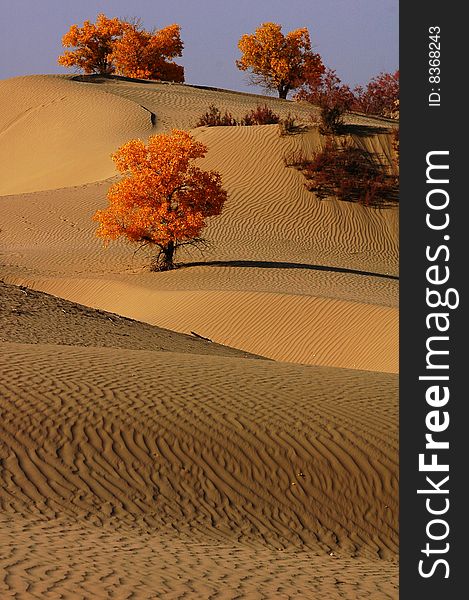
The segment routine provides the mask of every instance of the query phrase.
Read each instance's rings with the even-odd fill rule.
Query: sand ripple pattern
[[[0,517],[0,541],[7,550],[2,553],[0,584],[0,597],[20,600],[71,599],[167,600],[232,600],[236,598],[251,600],[284,600],[304,598],[395,600],[399,597],[396,582],[398,577],[397,564],[389,562],[319,556],[313,553],[290,551],[274,551],[261,547],[254,548],[240,545],[193,543],[170,527],[156,534],[104,525],[97,527],[83,522],[74,523],[61,518],[48,523],[41,519]]]
[[[283,365],[260,361],[116,350],[4,344],[2,355],[1,409],[2,513],[25,516],[38,513],[47,518],[81,518],[98,525],[105,522],[125,524],[148,531],[168,525],[199,531],[204,540],[232,540],[274,548],[303,548],[349,556],[392,559],[397,551],[397,518],[396,377],[389,375]]]
[[[286,157],[302,155],[308,159],[322,143],[316,130],[303,135],[280,137],[276,126],[240,127],[209,128],[197,134],[210,150],[204,163],[211,168],[219,169],[230,192],[230,198],[220,218],[212,221],[206,235],[217,243],[218,253],[230,258],[242,258],[239,253],[248,251],[251,255],[264,255],[266,260],[285,260],[293,254],[302,258],[299,262],[347,266],[359,269],[365,258],[370,271],[397,274],[398,240],[398,211],[394,209],[370,209],[357,204],[328,200],[321,201],[305,188],[303,175],[295,169],[284,166]],[[373,136],[365,138],[360,142],[370,150],[384,154],[389,152],[389,135],[379,137],[378,144]],[[237,240],[236,246],[231,244],[232,238]],[[239,148],[239,152],[233,152],[233,148]]]

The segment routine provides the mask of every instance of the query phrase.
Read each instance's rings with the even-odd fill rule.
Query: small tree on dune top
[[[320,75],[324,69],[320,56],[312,52],[309,31],[305,28],[297,29],[284,35],[279,24],[268,22],[261,25],[254,34],[244,34],[239,41],[238,47],[242,54],[242,58],[236,61],[237,66],[241,71],[251,71],[251,82],[255,85],[260,85],[267,89],[276,90],[281,98],[286,99],[289,91],[297,88],[303,84],[307,73],[312,77],[314,73]]]
[[[354,94],[348,85],[342,83],[335,70],[326,67],[318,78],[313,72],[312,77],[308,76],[303,83],[302,89],[295,95],[295,100],[305,100],[313,104],[320,106],[326,106],[330,108],[339,105],[347,110],[351,108],[355,100]]]
[[[128,77],[147,79],[158,79],[166,81],[184,82],[184,68],[173,62],[173,58],[182,56],[183,44],[180,37],[180,27],[176,23],[158,31],[149,32],[134,26],[128,27],[124,32],[121,38],[116,40],[113,45],[113,51],[111,57],[117,73],[122,74]]]
[[[151,270],[168,270],[174,268],[174,254],[181,246],[205,243],[200,235],[208,217],[219,215],[228,195],[222,186],[220,174],[214,171],[205,171],[194,165],[194,161],[205,156],[207,147],[193,138],[189,132],[174,129],[171,133],[151,136],[147,146],[142,140],[131,140],[118,149],[112,156],[118,170],[125,176],[108,190],[108,207],[95,213],[92,219],[99,223],[97,234],[106,243],[121,237],[143,246],[154,246],[159,250],[151,266]]]
[[[115,18],[109,18],[100,12],[95,23],[86,20],[81,28],[75,24],[71,26],[69,31],[62,37],[62,45],[67,48],[76,48],[72,50],[67,50],[58,59],[58,64],[68,68],[75,67],[87,74],[95,73],[100,74],[109,74],[114,72],[115,68],[110,57],[112,53],[114,41],[122,36],[127,23]]]
[[[58,59],[59,64],[68,68],[75,67],[87,74],[117,74],[128,77],[184,82],[184,68],[174,63],[173,59],[182,55],[183,44],[180,38],[180,27],[176,23],[158,31],[149,32],[142,28],[138,20],[131,23],[117,18],[111,19],[100,13],[95,24],[86,20],[81,28],[74,24],[62,39],[63,46],[75,50],[67,50]]]
[[[325,133],[332,133],[337,134],[341,132],[344,124],[343,119],[343,115],[353,107],[355,101],[355,97],[353,93],[347,85],[342,83],[335,70],[326,68],[318,78],[314,73],[306,77],[302,88],[295,96],[295,100],[305,100],[321,108],[321,130]]]
[[[365,113],[390,118],[396,118],[396,104],[399,100],[399,92],[400,88],[399,81],[399,70],[394,73],[381,73],[377,76],[371,79],[365,88],[358,86],[354,89],[356,98],[354,108]]]

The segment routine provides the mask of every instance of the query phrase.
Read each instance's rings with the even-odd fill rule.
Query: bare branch
[[[146,240],[145,242],[138,246],[136,250],[133,253],[133,257],[135,257],[136,253],[143,248],[153,243],[151,240]]]

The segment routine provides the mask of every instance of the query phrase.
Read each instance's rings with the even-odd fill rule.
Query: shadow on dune
[[[249,268],[294,269],[302,269],[346,273],[390,279],[399,280],[398,276],[385,273],[378,273],[332,266],[316,265],[301,263],[266,261],[232,260],[234,261],[203,261],[183,263],[178,264],[178,268],[185,268],[199,266],[232,267]]]
[[[347,124],[343,126],[342,133],[351,135],[353,134],[362,137],[367,137],[384,133],[389,133],[395,125],[395,122],[389,121],[389,126],[383,126],[364,124]]]

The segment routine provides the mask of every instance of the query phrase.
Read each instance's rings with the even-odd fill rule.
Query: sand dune
[[[210,223],[205,234],[212,247],[202,256],[194,252],[181,254],[180,261],[202,263],[192,286],[184,272],[148,277],[142,269],[149,257],[133,253],[129,247],[116,242],[106,252],[94,235],[95,226],[90,217],[97,208],[104,206],[108,180],[71,187],[74,178],[70,176],[67,188],[3,197],[0,201],[5,214],[4,257],[12,283],[23,283],[72,300],[186,333],[201,328],[212,340],[280,360],[373,370],[397,372],[397,307],[398,215],[396,208],[378,210],[336,201],[319,201],[305,189],[302,174],[284,165],[290,156],[311,154],[322,142],[316,129],[297,135],[279,135],[278,125],[255,127],[198,128],[193,133],[210,148],[203,166],[220,170],[230,197],[221,216]],[[119,104],[113,114],[119,125],[111,137],[106,128],[115,127],[97,113],[93,116],[94,130],[103,143],[116,148],[116,136],[142,135],[142,129],[130,117],[140,110],[156,114],[155,131],[174,126],[188,126],[216,99],[219,106],[238,116],[260,102],[249,95],[199,89],[186,86],[96,79],[88,84],[64,77],[15,79],[11,85],[59,89],[71,96],[78,108],[94,98],[105,104],[110,96]],[[353,138],[391,164],[390,134],[356,134]],[[293,111],[301,122],[307,122],[306,105],[270,99],[266,100],[280,112]],[[77,153],[105,161],[111,175],[112,163],[102,149],[91,150],[84,139],[75,145]],[[225,265],[224,289],[220,289],[220,273],[203,262]],[[64,129],[74,128],[60,113],[50,113]],[[311,277],[314,267],[326,267],[324,277]],[[238,275],[232,263],[251,265]],[[309,268],[300,274],[301,264]],[[291,287],[293,269],[296,279]]]
[[[0,116],[0,194],[7,194],[77,185],[111,176],[114,172],[113,165],[109,160],[110,153],[131,136],[148,136],[153,129],[149,112],[136,104],[90,87],[80,86],[67,78],[48,76],[28,76],[0,82],[0,105],[8,108]],[[91,119],[89,112],[90,105],[93,111]]]
[[[40,514],[88,515],[98,521],[113,517],[124,524],[155,528],[170,522],[178,528],[200,529],[202,536],[253,541],[274,547],[282,545],[341,552],[345,555],[392,558],[396,550],[396,376],[335,369],[305,367],[242,359],[111,349],[60,347],[48,345],[7,344],[3,348],[3,445],[10,450],[4,466],[14,474],[4,490],[3,507],[6,512],[29,514],[31,501],[40,504]]]
[[[1,598],[332,598],[397,598],[398,503],[397,462],[398,207],[374,209],[332,200],[320,201],[304,187],[303,175],[288,165],[293,157],[310,156],[324,141],[309,117],[318,111],[306,104],[208,88],[95,77],[35,76],[0,81],[0,264],[0,335],[2,380],[0,384],[0,530]],[[124,141],[177,127],[191,128],[212,103],[238,117],[265,102],[283,117],[291,112],[304,130],[283,136],[278,126],[197,128],[192,133],[210,149],[201,166],[220,171],[229,196],[222,215],[209,223],[205,235],[212,244],[203,255],[187,249],[178,256],[181,268],[165,273],[148,272],[149,255],[118,241],[105,251],[96,236],[91,214],[106,205],[106,192],[116,175],[109,155]],[[388,122],[349,114],[350,140],[376,154],[389,169],[395,168]]]
[[[125,538],[127,529],[167,536],[170,530],[196,544],[236,543],[247,548],[265,548],[273,552],[307,550],[314,555],[393,560],[397,547],[397,519],[396,376],[343,370],[295,366],[240,359],[125,350],[3,344],[2,355],[2,457],[3,461],[2,514],[20,525],[25,520],[47,536],[46,522],[60,516],[64,529],[69,521],[111,527]]]
[[[398,314],[396,308],[341,300],[300,295],[245,291],[166,290],[154,291],[148,287],[99,279],[25,280],[28,285],[55,295],[123,315],[187,334],[194,330],[204,336],[223,344],[281,361],[391,372],[398,372],[397,354]]]

